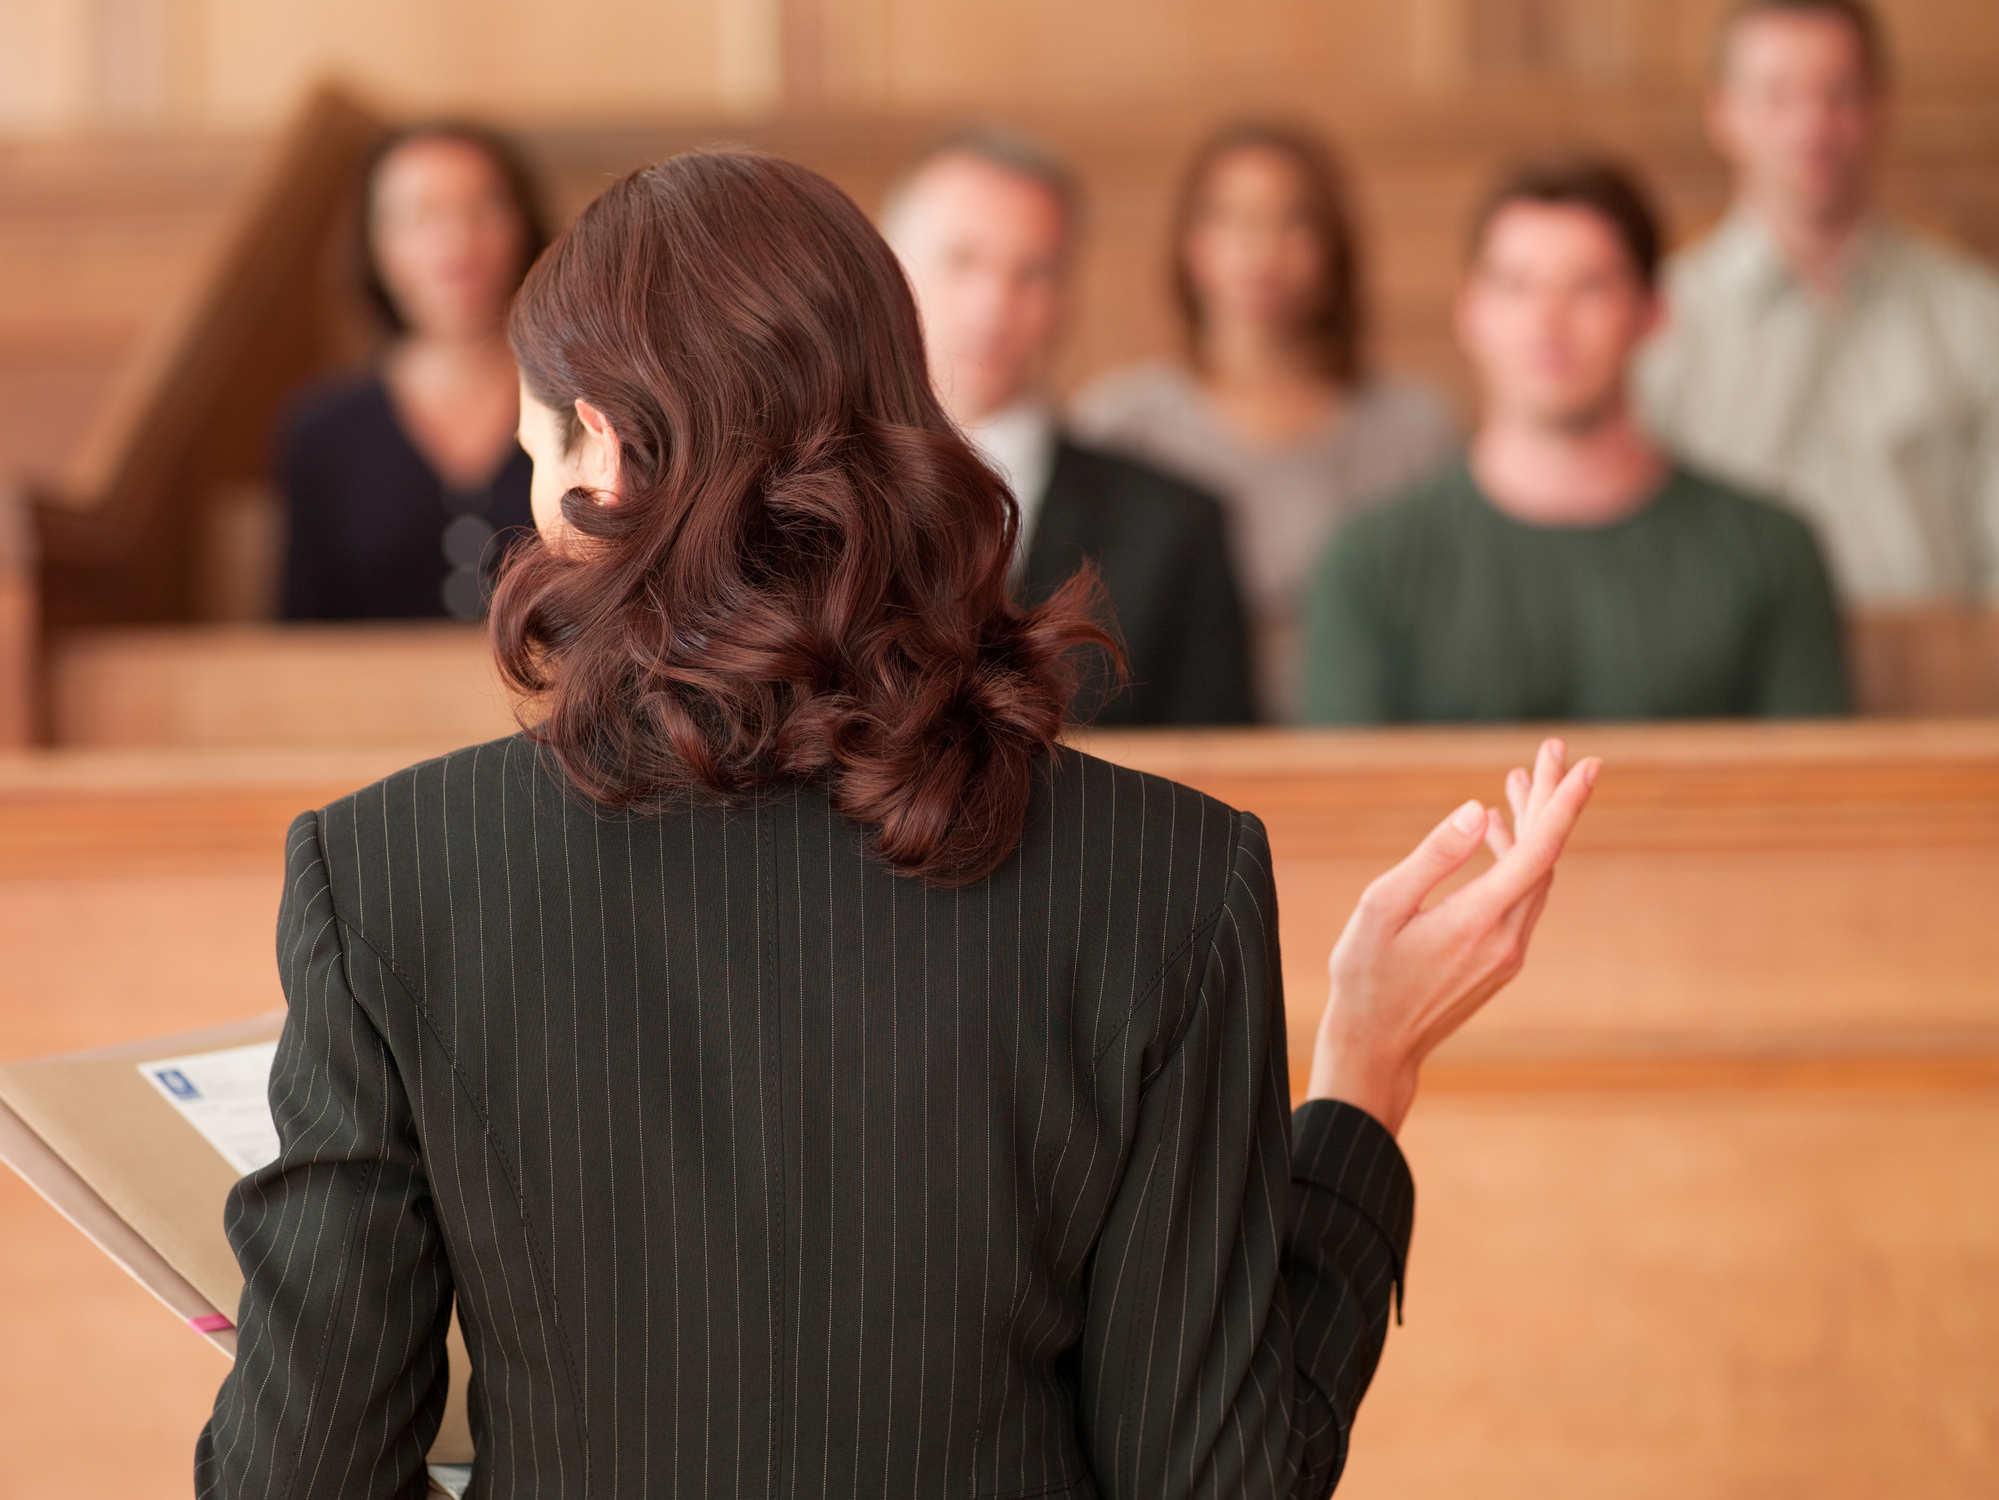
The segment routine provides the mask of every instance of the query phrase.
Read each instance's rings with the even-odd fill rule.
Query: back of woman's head
[[[571,422],[579,398],[602,412],[619,444],[618,502],[573,489],[561,501],[569,535],[555,546],[532,541],[511,558],[492,605],[496,649],[508,680],[545,700],[537,733],[579,788],[602,804],[647,807],[692,794],[732,800],[785,780],[823,784],[839,813],[874,830],[877,851],[899,869],[947,884],[978,879],[997,867],[1019,842],[1038,762],[1053,748],[1074,683],[1064,657],[1079,643],[1109,644],[1090,619],[1095,578],[1084,573],[1038,610],[1017,608],[1007,589],[1019,521],[1012,500],[943,413],[929,387],[916,311],[896,259],[854,204],[821,176],[747,150],[687,153],[622,179],[590,206],[531,271],[514,306],[509,332],[528,392]]]

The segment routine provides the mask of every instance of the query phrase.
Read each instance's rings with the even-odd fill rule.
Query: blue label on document
[[[156,1076],[162,1086],[174,1097],[182,1099],[200,1098],[200,1091],[179,1069],[165,1069],[156,1071]]]

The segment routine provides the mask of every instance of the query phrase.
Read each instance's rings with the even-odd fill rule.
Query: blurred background
[[[1177,177],[1197,140],[1239,114],[1301,119],[1330,135],[1353,178],[1378,364],[1438,384],[1469,418],[1472,388],[1449,322],[1471,209],[1501,166],[1542,147],[1601,146],[1642,170],[1683,244],[1725,212],[1730,183],[1701,126],[1719,0],[0,0],[0,746],[0,877],[0,1058],[28,1057],[230,1020],[279,1004],[268,947],[286,819],[435,749],[509,732],[510,712],[475,624],[277,625],[283,516],[271,470],[275,423],[302,382],[364,363],[382,336],[356,286],[360,169],[386,127],[444,115],[477,118],[519,142],[559,228],[616,175],[696,143],[759,143],[828,173],[872,212],[902,162],[943,128],[978,120],[1027,128],[1074,161],[1088,202],[1061,393],[1124,361],[1178,350],[1166,248]],[[1407,1137],[1423,1188],[1407,1328],[1395,1330],[1343,1495],[1986,1495],[1999,1485],[1999,634],[1983,605],[1862,611],[1847,622],[1862,724],[1624,729],[1590,739],[1614,766],[1528,975],[1478,1054],[1441,1080]],[[8,1174],[0,1177],[0,1496],[186,1494],[187,1457],[222,1367]],[[1320,740],[1235,763],[1200,742],[1132,755],[1265,813],[1278,837],[1298,1043],[1322,999],[1310,980],[1359,884],[1532,737],[1497,731]],[[1999,2],[1880,0],[1893,54],[1893,112],[1878,184],[1886,208],[1938,238],[1999,262]]]
[[[516,0],[12,0],[0,10],[0,471],[27,511],[11,530],[41,557],[32,614],[59,654],[70,626],[261,618],[273,610],[276,508],[266,484],[272,414],[298,380],[365,354],[373,333],[350,287],[355,166],[382,122],[453,113],[492,121],[520,138],[559,225],[617,173],[688,144],[731,138],[774,146],[830,173],[872,210],[896,165],[942,124],[998,119],[1034,129],[1074,158],[1089,193],[1087,243],[1059,383],[1176,346],[1164,249],[1172,187],[1191,144],[1219,121],[1245,111],[1302,118],[1329,131],[1354,175],[1380,363],[1469,394],[1447,321],[1468,210],[1499,164],[1551,143],[1605,146],[1645,170],[1682,241],[1710,225],[1726,205],[1727,179],[1700,126],[1719,0],[1091,0],[577,0],[559,7]],[[1882,182],[1888,206],[1944,239],[1999,255],[1999,11],[1983,0],[1891,0],[1896,112]],[[1899,666],[1863,696],[1871,707],[1962,707],[1979,693],[1952,659],[1928,689]],[[59,682],[10,711],[14,737],[76,739]]]

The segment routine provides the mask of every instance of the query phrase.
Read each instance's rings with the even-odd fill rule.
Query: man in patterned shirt
[[[1649,422],[1670,447],[1711,472],[1789,503],[1815,523],[1845,602],[1864,606],[1999,595],[1999,279],[1968,257],[1918,238],[1872,211],[1868,179],[1886,105],[1885,52],[1879,22],[1863,0],[1744,0],[1725,23],[1709,120],[1713,138],[1736,170],[1737,203],[1720,227],[1671,263],[1666,280],[1670,317],[1641,369],[1642,404]]]

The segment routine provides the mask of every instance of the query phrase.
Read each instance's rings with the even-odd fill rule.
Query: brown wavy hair
[[[604,413],[620,443],[620,503],[572,489],[560,504],[574,535],[552,548],[533,538],[509,556],[490,614],[502,674],[546,707],[533,732],[583,793],[608,806],[653,807],[687,795],[734,801],[783,781],[821,784],[840,814],[873,830],[876,852],[897,869],[942,884],[969,884],[999,867],[1019,843],[1038,765],[1053,752],[1076,681],[1076,648],[1117,651],[1095,619],[1101,587],[1087,568],[1038,608],[1016,606],[1007,586],[1020,522],[1012,497],[943,412],[929,382],[916,310],[898,261],[858,208],[831,182],[797,165],[750,150],[691,151],[623,178],[596,200],[530,271],[510,316],[511,340],[528,392],[573,423],[579,398]]]
[[[1216,168],[1228,157],[1244,151],[1263,151],[1282,157],[1296,170],[1304,190],[1305,206],[1323,256],[1319,282],[1299,332],[1316,356],[1323,374],[1345,388],[1366,376],[1366,315],[1359,236],[1347,176],[1329,143],[1308,127],[1272,121],[1246,120],[1224,125],[1200,143],[1184,172],[1174,212],[1171,243],[1171,282],[1192,357],[1199,364],[1204,315],[1186,247]]]

